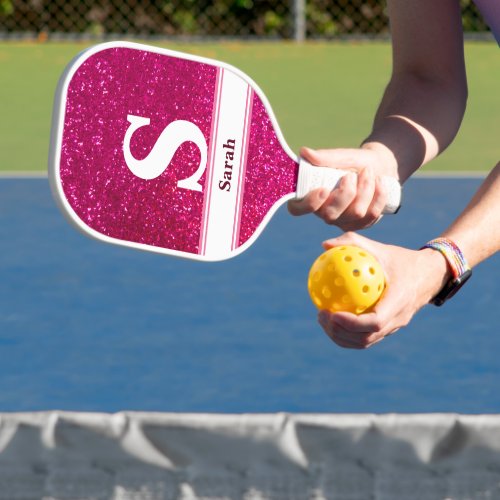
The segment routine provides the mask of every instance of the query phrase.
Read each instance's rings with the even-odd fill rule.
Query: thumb
[[[336,246],[349,245],[354,245],[362,247],[369,251],[371,246],[372,241],[365,237],[354,232],[350,231],[344,233],[337,237],[326,240],[322,244],[325,249],[329,249]]]
[[[333,149],[320,149],[316,150],[306,147],[302,147],[300,150],[300,156],[314,165],[336,168],[343,168],[358,171],[365,167],[366,165],[365,151],[358,149],[347,149],[343,148]]]

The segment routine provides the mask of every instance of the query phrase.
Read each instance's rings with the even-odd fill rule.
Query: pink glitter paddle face
[[[220,63],[170,51],[128,43],[118,42],[99,45],[85,52],[70,65],[60,81],[54,117],[50,164],[50,180],[57,201],[71,222],[88,235],[112,243],[201,260],[221,260],[238,254],[253,242],[279,205],[294,195],[297,183],[298,164],[284,142],[268,104],[261,91],[243,74],[234,68]]]

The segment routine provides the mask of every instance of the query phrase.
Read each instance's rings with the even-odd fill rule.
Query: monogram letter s
[[[201,155],[201,161],[195,173],[188,178],[178,181],[178,187],[202,192],[202,187],[199,181],[207,167],[207,155],[208,149],[206,141],[200,129],[190,121],[178,120],[172,122],[165,127],[147,157],[141,160],[135,159],[130,150],[131,137],[137,129],[150,124],[150,118],[128,115],[127,119],[130,124],[124,137],[123,152],[126,163],[128,167],[134,175],[147,180],[153,179],[161,175],[169,165],[177,149],[185,142],[192,142],[199,148]]]

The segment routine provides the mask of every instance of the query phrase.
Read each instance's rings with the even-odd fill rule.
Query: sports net
[[[118,36],[155,37],[248,37],[271,38],[333,38],[349,35],[361,35],[380,36],[389,32],[384,1],[380,0],[199,0],[127,0],[123,1],[115,0],[0,0],[0,37],[36,37],[40,38],[75,37],[97,38]],[[461,0],[464,26],[467,32],[483,33],[488,30],[471,0]]]
[[[329,415],[273,414],[261,415],[133,413],[104,414],[44,412],[40,413],[0,414],[0,500],[238,500],[492,500],[500,498],[500,416],[472,416],[448,414],[393,415]]]

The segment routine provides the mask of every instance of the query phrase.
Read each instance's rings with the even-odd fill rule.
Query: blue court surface
[[[231,261],[207,264],[126,249],[90,240],[73,229],[56,209],[46,179],[0,179],[0,411],[64,410],[112,412],[122,410],[202,412],[419,412],[500,413],[500,322],[500,255],[478,266],[470,282],[455,299],[441,308],[425,307],[408,327],[368,351],[343,350],[331,342],[316,323],[316,311],[307,294],[306,281],[309,267],[322,250],[321,241],[340,232],[312,216],[293,219],[283,206],[251,249]],[[417,248],[440,233],[463,207],[481,181],[476,178],[418,179],[409,180],[404,189],[404,205],[397,216],[389,216],[364,234],[382,241]]]

